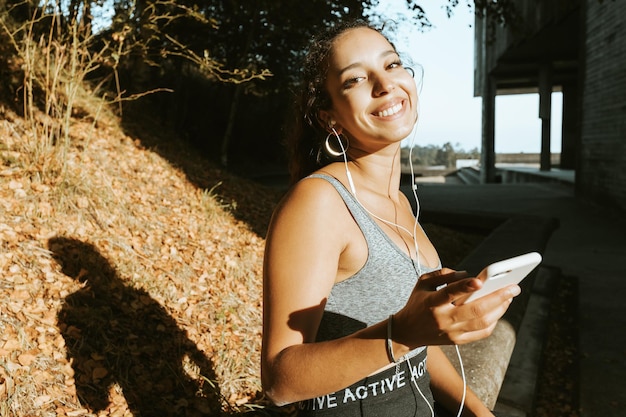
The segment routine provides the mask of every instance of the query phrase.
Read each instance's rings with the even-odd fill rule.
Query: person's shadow
[[[163,307],[144,290],[133,288],[124,283],[110,263],[91,244],[56,236],[48,241],[49,249],[65,275],[84,283],[81,289],[67,296],[58,316],[58,326],[65,340],[68,360],[72,363],[77,394],[82,405],[95,413],[111,406],[110,391],[114,389],[121,390],[131,412],[136,416],[183,416],[222,415],[222,400],[210,360],[201,352]]]

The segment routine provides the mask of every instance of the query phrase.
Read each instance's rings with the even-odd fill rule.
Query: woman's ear
[[[328,111],[322,110],[319,113],[318,119],[322,125],[322,127],[328,131],[330,131],[335,127],[336,123]]]

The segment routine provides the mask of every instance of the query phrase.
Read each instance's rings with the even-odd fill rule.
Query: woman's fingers
[[[443,305],[453,303],[457,300],[468,296],[482,287],[482,281],[475,278],[463,278],[449,283],[444,287],[439,289],[432,299],[435,305]]]
[[[467,271],[457,271],[446,268],[441,268],[443,269],[421,275],[419,279],[417,286],[420,289],[428,291],[435,291],[444,287],[452,283],[458,282],[460,280],[467,278]]]
[[[481,339],[490,335],[499,320],[507,310],[513,298],[520,293],[520,288],[516,285],[512,285],[464,305],[459,306],[455,306],[451,313],[452,324],[450,338],[459,344]],[[448,296],[454,299],[456,294]]]
[[[441,335],[456,344],[461,344],[481,339],[490,335],[499,320],[507,310],[512,300],[521,291],[517,285],[507,287],[464,305],[454,305],[454,301],[481,288],[483,283],[474,277],[450,284],[433,294],[431,301],[433,307],[432,312],[436,319]]]

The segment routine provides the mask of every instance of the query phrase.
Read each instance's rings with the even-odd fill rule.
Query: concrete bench
[[[558,227],[558,220],[546,217],[521,215],[508,218],[458,213],[431,213],[423,215],[423,220],[449,226],[470,226],[483,228],[494,226],[492,232],[457,266],[457,270],[465,270],[474,275],[490,263],[510,257],[533,251],[543,254],[550,236]],[[492,410],[496,403],[516,341],[516,337],[526,310],[535,278],[540,268],[536,268],[521,284],[522,294],[515,298],[504,317],[500,321],[490,338],[460,346],[460,350],[468,385],[483,401]],[[444,351],[460,372],[457,354],[453,346],[443,346]]]

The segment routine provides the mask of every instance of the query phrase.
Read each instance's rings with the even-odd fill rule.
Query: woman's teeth
[[[387,117],[393,115],[397,113],[401,110],[403,104],[399,103],[390,108],[378,113],[379,118],[380,117]]]

